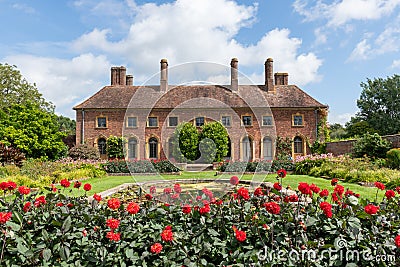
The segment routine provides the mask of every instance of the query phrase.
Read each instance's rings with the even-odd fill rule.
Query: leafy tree
[[[39,107],[48,111],[54,111],[54,107],[52,103],[48,102],[43,98],[41,93],[37,89],[35,84],[31,84],[24,78],[22,76],[19,70],[14,66],[9,65],[0,63],[0,95],[2,96],[0,99],[0,109],[4,109],[16,104],[26,105],[28,102]]]
[[[384,139],[376,133],[372,134],[366,133],[355,142],[353,149],[353,153],[355,157],[360,157],[367,156],[373,158],[385,158],[386,156],[387,151],[389,150],[391,146],[390,142]]]
[[[204,143],[204,147],[201,152],[203,152],[202,157],[204,157],[204,152],[209,153],[209,157],[213,155],[213,147],[215,147],[215,157],[210,160],[220,162],[228,153],[229,148],[228,145],[229,136],[224,126],[219,122],[212,122],[204,124],[201,128],[201,132],[199,136],[199,141],[209,138],[212,142],[206,141]],[[212,145],[213,141],[214,145]],[[208,152],[207,150],[208,147]]]
[[[358,117],[352,117],[350,121],[346,123],[346,136],[347,138],[361,136],[365,134],[366,133],[370,133],[370,134],[378,132],[366,121],[362,120]]]
[[[329,125],[330,131],[330,138],[333,139],[341,139],[346,138],[347,134],[345,127],[338,123],[334,123],[334,124]]]
[[[384,78],[367,79],[367,82],[361,82],[362,91],[359,99],[356,104],[361,111],[355,116],[366,122],[381,135],[394,134],[399,133],[400,129],[400,75],[394,75],[391,77]]]
[[[107,154],[109,158],[114,158],[121,159],[125,158],[124,147],[126,143],[127,142],[125,138],[123,137],[110,136],[107,140]]]
[[[75,120],[73,120],[67,117],[60,115],[61,116],[57,116],[57,121],[59,126],[59,130],[62,132],[64,132],[68,135],[75,135],[76,133],[76,124]]]
[[[65,155],[68,149],[62,141],[62,139],[66,134],[59,131],[56,115],[53,113],[45,110],[32,103],[26,102],[25,105],[17,104],[7,107],[0,111],[0,142],[7,146],[12,146],[18,149],[25,154],[27,158],[35,158],[56,159]]]
[[[173,156],[176,161],[181,162],[189,161],[193,161],[199,158],[199,136],[198,132],[196,128],[192,123],[187,122],[179,124],[174,133],[172,143],[173,141]]]

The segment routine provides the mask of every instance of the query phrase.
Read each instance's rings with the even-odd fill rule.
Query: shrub
[[[100,154],[98,149],[94,147],[87,144],[82,144],[71,148],[68,152],[68,156],[75,160],[83,159],[96,160],[100,159]]]
[[[152,163],[148,160],[127,161],[123,160],[111,160],[101,165],[103,166],[101,167],[108,173],[155,173],[157,172]]]
[[[3,166],[6,164],[14,164],[21,167],[23,160],[25,160],[25,155],[19,149],[9,146],[7,146],[0,142],[0,162]]]
[[[386,157],[386,153],[390,148],[390,142],[384,139],[376,133],[372,134],[366,133],[360,138],[358,138],[353,148],[353,155],[356,157],[360,158],[366,156],[373,158],[384,158]]]
[[[400,149],[396,148],[397,149],[392,149],[387,152],[386,154],[387,158],[386,163],[389,168],[398,169],[400,169]]]
[[[156,161],[152,161],[152,163],[157,172],[162,173],[170,173],[177,172],[181,171],[181,170],[168,160],[158,160]]]
[[[125,158],[124,147],[126,143],[127,142],[125,138],[123,137],[110,136],[107,140],[107,154],[110,159],[121,159]]]

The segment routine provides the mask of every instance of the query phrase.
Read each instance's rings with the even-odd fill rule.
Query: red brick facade
[[[313,142],[317,137],[317,125],[327,114],[327,106],[321,104],[294,85],[288,85],[288,73],[275,74],[275,84],[272,74],[272,59],[267,60],[265,66],[266,80],[264,85],[237,85],[237,59],[232,59],[231,66],[233,67],[231,85],[224,86],[216,85],[204,85],[174,86],[168,85],[167,68],[168,64],[166,60],[161,60],[161,69],[160,86],[145,87],[133,86],[131,78],[126,79],[126,69],[122,67],[113,67],[111,74],[112,85],[105,87],[81,104],[75,107],[77,124],[76,131],[76,144],[87,143],[97,146],[100,139],[105,140],[110,136],[122,136],[136,140],[134,158],[147,158],[156,150],[157,158],[168,157],[169,151],[168,140],[176,128],[168,126],[169,117],[177,117],[179,123],[186,121],[193,121],[197,117],[204,117],[206,121],[221,121],[222,116],[230,117],[231,125],[226,127],[229,134],[231,145],[231,160],[246,160],[245,153],[251,153],[250,159],[264,159],[264,152],[268,153],[264,146],[268,144],[264,137],[269,137],[274,144],[277,136],[288,137],[292,140],[302,141],[296,144],[302,155],[307,153],[307,142]],[[158,122],[157,127],[147,127],[147,117],[156,117]],[[262,117],[273,115],[273,125],[263,126]],[[243,126],[243,116],[251,116],[252,126]],[[127,127],[128,117],[136,121],[136,127]],[[156,148],[152,153],[149,142],[152,137],[156,137],[157,145],[152,144],[152,149]],[[106,121],[105,127],[97,127],[98,119]],[[301,125],[294,125],[294,119],[300,119]],[[247,141],[246,136],[250,139],[250,143],[242,143]],[[251,146],[250,150],[246,151],[247,146]]]

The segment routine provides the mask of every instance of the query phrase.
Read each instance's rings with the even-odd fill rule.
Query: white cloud
[[[75,116],[72,107],[83,99],[88,97],[98,90],[103,85],[100,81],[106,77],[108,78],[110,64],[105,56],[95,56],[91,54],[83,54],[70,60],[40,57],[29,55],[21,55],[5,57],[2,61],[11,63],[17,66],[23,76],[31,83],[35,83],[39,91],[43,94],[44,98],[52,102],[56,105],[56,112],[71,117]]]
[[[355,113],[346,113],[338,114],[332,113],[330,112],[328,116],[328,122],[331,124],[338,123],[344,126],[346,123],[350,121],[351,117],[354,117],[355,115]]]
[[[118,41],[111,41],[109,37],[110,30],[102,30],[96,29],[82,36],[73,42],[73,47],[79,52],[85,52],[97,50],[122,58],[133,67],[137,80],[142,81],[151,74],[157,72],[159,68],[158,62],[162,58],[167,58],[170,65],[174,65],[192,61],[210,61],[228,65],[231,58],[236,56],[239,60],[239,65],[257,69],[260,74],[263,70],[263,65],[266,58],[271,57],[275,59],[276,69],[289,72],[293,81],[303,85],[319,79],[317,72],[322,62],[315,54],[311,53],[298,54],[302,43],[300,39],[291,37],[289,29],[275,29],[267,33],[255,44],[244,44],[237,41],[235,37],[243,27],[250,27],[256,17],[257,5],[244,6],[229,0],[179,0],[175,2],[159,5],[151,3],[133,6],[138,11],[125,38]]]
[[[399,68],[400,70],[400,59],[396,60],[393,60],[391,67],[392,68],[394,69]]]
[[[336,27],[344,25],[352,21],[361,20],[377,20],[393,12],[396,7],[400,6],[400,0],[350,0],[334,1],[333,3],[327,4],[322,1],[318,1],[314,4],[309,5],[309,0],[296,0],[293,5],[294,9],[308,21],[323,20],[328,20],[328,26]]]
[[[36,10],[32,7],[25,4],[13,4],[12,7],[13,8],[23,12],[27,14],[31,15],[36,13]]]

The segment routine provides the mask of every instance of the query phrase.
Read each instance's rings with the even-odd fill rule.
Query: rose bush
[[[0,242],[0,266],[209,266],[346,266],[398,266],[400,253],[400,221],[399,190],[373,202],[345,193],[336,183],[328,192],[316,190],[314,186],[302,182],[295,194],[288,196],[275,189],[261,186],[253,191],[248,188],[236,186],[221,199],[216,199],[209,189],[199,190],[196,200],[184,199],[181,194],[176,193],[178,199],[169,198],[171,203],[160,202],[159,194],[164,195],[163,191],[152,188],[147,201],[139,203],[113,197],[103,200],[97,195],[90,203],[86,197],[71,197],[63,195],[64,189],[54,191],[50,187],[48,193],[27,191],[24,187],[21,194],[15,185],[4,187],[4,191],[15,196],[3,197],[1,201],[0,218],[1,237]],[[349,251],[357,251],[362,255],[371,256],[349,259],[338,257]],[[315,251],[316,258],[300,257],[305,252]],[[393,258],[374,258],[375,255],[387,255]],[[336,250],[334,254],[322,252]],[[268,257],[264,257],[266,250],[270,253]],[[340,242],[345,242],[346,246],[341,246]]]

